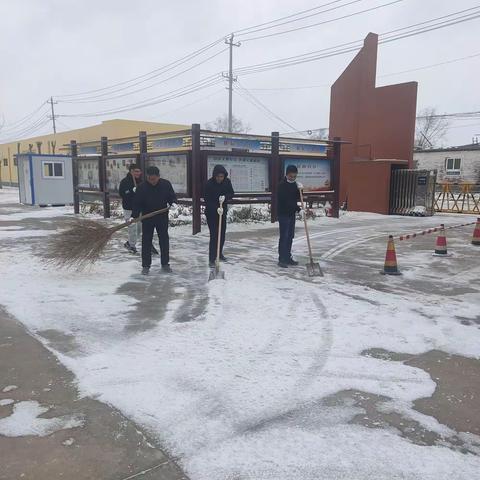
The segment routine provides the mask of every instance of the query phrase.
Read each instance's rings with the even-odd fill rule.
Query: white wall
[[[480,150],[462,151],[432,151],[414,152],[413,160],[414,164],[414,168],[431,170],[435,169],[438,171],[437,178],[437,182],[460,182],[480,184]],[[461,162],[460,175],[446,175],[446,158],[460,158]]]

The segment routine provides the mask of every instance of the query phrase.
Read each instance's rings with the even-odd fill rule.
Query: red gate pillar
[[[334,203],[332,211],[332,216],[339,219],[340,199],[340,180],[341,144],[341,137],[334,137],[333,154],[332,177],[332,181],[334,192]]]

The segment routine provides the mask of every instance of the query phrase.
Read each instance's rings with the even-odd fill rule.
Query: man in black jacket
[[[136,164],[129,164],[129,171],[125,177],[121,181],[119,187],[119,194],[122,199],[122,205],[125,221],[129,221],[132,216],[133,204],[137,185],[140,184],[142,171]],[[124,245],[130,253],[137,253],[136,242],[141,233],[141,223],[136,223],[128,226],[128,240]]]
[[[176,195],[171,184],[168,180],[160,178],[160,174],[159,169],[155,166],[151,166],[146,169],[147,180],[137,187],[133,208],[132,217],[136,218],[141,214],[147,214],[167,207],[177,202]],[[168,212],[164,212],[142,221],[142,274],[148,275],[151,264],[152,251],[151,248],[154,230],[156,230],[158,235],[160,248],[161,260],[162,269],[167,272],[171,272],[169,261],[169,246],[168,223],[169,221]]]
[[[300,196],[296,179],[298,171],[296,165],[288,165],[284,179],[279,183],[277,196],[278,202],[278,216],[280,236],[278,248],[279,258],[278,265],[283,268],[288,268],[288,266],[294,266],[299,264],[292,257],[291,252],[295,229],[295,219],[296,213],[302,211],[297,203],[300,199]]]
[[[213,170],[212,176],[207,182],[204,189],[205,213],[210,233],[209,252],[209,266],[215,266],[217,250],[217,244],[219,223],[219,215],[222,214],[221,230],[220,253],[220,259],[224,261],[226,260],[223,254],[223,248],[225,240],[226,226],[226,218],[228,207],[228,202],[234,197],[234,191],[226,169],[221,165],[216,165]],[[224,196],[223,208],[220,208],[219,198]]]

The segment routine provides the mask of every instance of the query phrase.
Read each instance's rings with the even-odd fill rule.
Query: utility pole
[[[223,77],[228,79],[229,84],[228,88],[229,92],[228,120],[228,132],[231,133],[232,131],[232,117],[233,119],[232,106],[233,87],[233,83],[238,78],[233,76],[233,47],[240,47],[241,42],[233,43],[234,36],[233,32],[228,39],[225,39],[225,43],[229,46],[229,71],[227,75],[223,73]]]
[[[47,101],[48,104],[49,102],[51,106],[51,110],[52,114],[51,117],[53,125],[53,131],[55,135],[56,133],[56,128],[55,117],[54,108],[54,104],[59,103],[53,101],[53,97],[50,97],[50,100]]]

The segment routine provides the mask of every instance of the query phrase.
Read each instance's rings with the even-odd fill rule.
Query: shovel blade
[[[224,272],[216,268],[215,268],[210,271],[208,282],[209,281],[210,281],[218,279],[224,280],[225,278],[225,276]]]
[[[323,273],[321,269],[320,264],[315,262],[311,262],[306,265],[306,267],[308,276],[312,277],[317,276],[322,276],[323,278]]]

